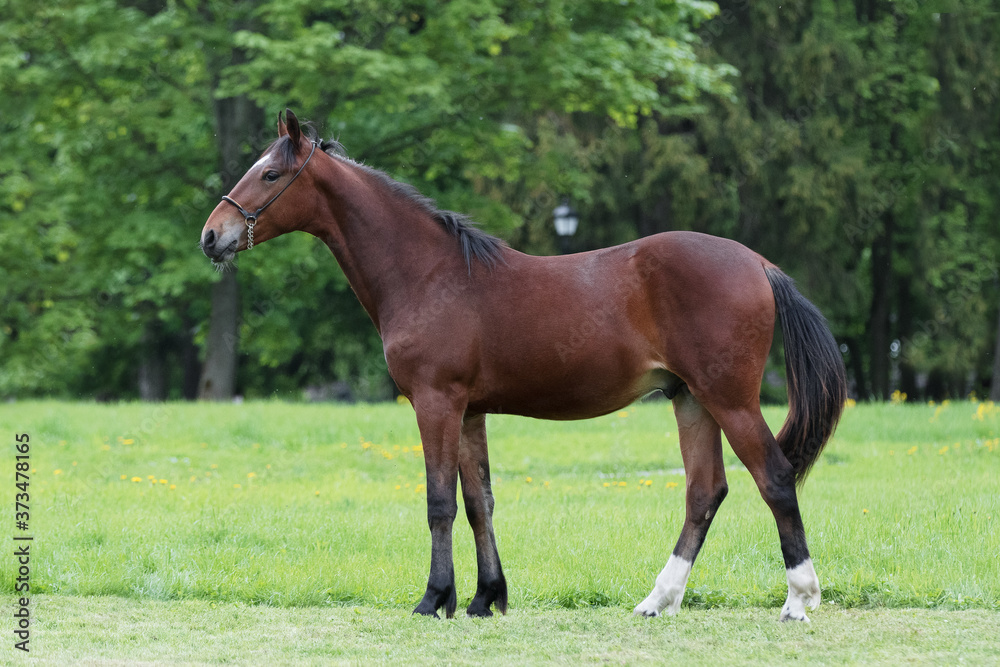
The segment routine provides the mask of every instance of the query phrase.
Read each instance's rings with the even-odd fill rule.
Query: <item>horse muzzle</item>
[[[215,263],[224,263],[233,259],[236,254],[240,239],[240,230],[237,226],[235,229],[218,233],[214,229],[208,228],[203,233],[200,242],[200,246],[204,254]]]

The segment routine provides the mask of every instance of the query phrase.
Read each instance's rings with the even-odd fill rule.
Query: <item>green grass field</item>
[[[539,661],[610,655],[611,661],[645,661],[652,653],[625,653],[614,659],[613,637],[640,643],[669,627],[678,643],[709,633],[720,646],[732,644],[732,661],[747,655],[739,640],[760,641],[762,659],[785,660],[791,645],[771,638],[852,643],[876,617],[906,642],[907,629],[1000,628],[1000,406],[972,401],[942,405],[858,405],[850,408],[799,497],[816,569],[823,587],[824,607],[812,613],[809,629],[785,629],[775,621],[787,590],[773,520],[750,478],[727,448],[730,489],[691,576],[682,614],[674,619],[632,620],[630,609],[647,594],[676,540],[683,519],[683,478],[675,424],[668,402],[649,402],[597,420],[560,423],[491,416],[489,432],[496,501],[495,526],[511,598],[510,616],[477,622],[467,618],[437,625],[408,614],[423,592],[429,558],[422,457],[413,411],[407,405],[333,406],[266,403],[125,405],[66,404],[59,401],[0,405],[0,431],[10,469],[7,506],[13,508],[14,434],[27,433],[31,438],[31,583],[35,606],[34,656],[75,659],[142,659],[142,644],[174,637],[179,653],[150,654],[154,661],[185,654],[181,648],[204,628],[219,623],[238,634],[265,616],[280,627],[300,618],[303,627],[320,627],[325,621],[345,630],[326,649],[298,656],[321,661],[323,657],[355,661],[392,652],[372,649],[370,631],[405,636],[417,652],[421,640],[463,634],[469,641],[489,641],[511,657],[537,646]],[[469,527],[461,511],[454,532],[460,611],[475,591],[475,555]],[[161,629],[110,631],[109,619],[158,608]],[[957,654],[975,661],[1000,660],[997,642],[952,645]],[[255,661],[247,642],[235,642],[232,654],[192,654],[185,659]],[[12,556],[0,557],[0,575],[8,599],[14,599],[16,564]],[[812,658],[860,660],[864,653],[831,653],[829,647]],[[783,420],[784,410],[769,409],[764,413],[775,430]],[[540,646],[539,627],[564,628]],[[914,658],[936,659],[931,648]],[[574,645],[566,636],[593,637]],[[15,535],[13,509],[7,534]]]

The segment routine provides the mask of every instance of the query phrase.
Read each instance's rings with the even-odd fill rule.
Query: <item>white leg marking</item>
[[[805,612],[806,607],[814,611],[821,603],[821,594],[818,580],[811,559],[807,559],[797,566],[786,571],[789,589],[788,596],[781,612],[779,619],[781,621],[793,620],[809,622]]]
[[[657,577],[654,588],[644,601],[635,607],[634,614],[650,617],[658,616],[662,613],[675,616],[678,611],[684,596],[686,584],[692,568],[692,562],[671,554],[664,568]]]

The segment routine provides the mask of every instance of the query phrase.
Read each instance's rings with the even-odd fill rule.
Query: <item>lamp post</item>
[[[559,238],[560,252],[568,255],[570,238],[574,235],[577,229],[579,220],[577,212],[570,206],[568,200],[564,199],[561,204],[554,209],[553,213],[555,230]]]

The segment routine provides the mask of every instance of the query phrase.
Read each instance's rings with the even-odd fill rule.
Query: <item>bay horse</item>
[[[633,611],[642,616],[678,613],[691,568],[728,488],[723,461],[721,431],[755,481],[776,522],[789,590],[779,619],[807,621],[806,607],[815,609],[821,598],[795,492],[835,429],[846,398],[846,382],[841,354],[822,316],[777,266],[735,241],[689,232],[666,232],[602,250],[552,257],[524,255],[472,225],[463,215],[441,210],[411,187],[347,158],[338,142],[320,141],[288,110],[278,117],[278,137],[209,216],[200,238],[201,249],[214,263],[229,262],[239,252],[296,229],[315,235],[329,247],[382,338],[389,373],[415,411],[426,463],[427,518],[432,541],[427,590],[413,613],[452,617],[457,605],[452,552],[452,527],[457,514],[457,480],[477,547],[477,590],[466,612],[471,616],[492,616],[491,606],[506,614],[508,592],[493,530],[494,505],[487,448],[486,414],[503,413],[558,420],[589,418],[613,412],[658,389],[673,401],[686,477],[686,516],[678,541],[650,593]],[[759,391],[777,320],[781,319],[790,409],[776,439],[761,416]]]

